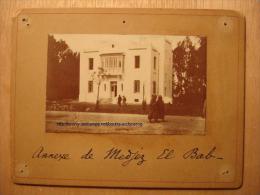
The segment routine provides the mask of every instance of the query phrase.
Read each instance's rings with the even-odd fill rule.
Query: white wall
[[[124,90],[123,95],[125,95],[129,103],[142,103],[143,97],[143,95],[147,96],[150,92],[149,85],[150,85],[149,81],[150,79],[150,69],[151,63],[150,59],[151,53],[149,49],[147,48],[143,49],[139,49],[137,48],[135,49],[131,49],[127,50],[126,56],[125,59],[125,73],[123,77],[124,79]],[[140,92],[138,93],[134,93],[134,80],[140,80]],[[135,56],[140,56],[140,68],[135,68]],[[139,100],[139,102],[135,102],[135,98]],[[144,85],[145,89],[142,89]]]
[[[142,45],[142,47],[127,48],[121,49],[115,45],[115,47],[106,49],[102,47],[102,52],[82,52],[80,58],[80,90],[79,101],[96,103],[97,93],[97,85],[94,81],[93,92],[88,94],[88,81],[92,80],[91,75],[94,71],[98,71],[98,67],[101,66],[101,60],[100,55],[101,53],[118,52],[124,53],[125,57],[123,66],[125,67],[121,77],[109,76],[103,80],[100,86],[100,99],[109,98],[111,97],[111,90],[110,81],[117,81],[117,94],[126,97],[128,103],[136,103],[141,104],[144,98],[148,104],[153,93],[153,81],[156,81],[156,95],[162,95],[165,103],[171,102],[172,69],[172,53],[171,44],[167,43],[162,37],[151,43],[149,40],[146,45]],[[134,80],[140,80],[140,92],[134,94]],[[89,58],[94,58],[94,70],[89,70],[88,68]],[[140,68],[135,68],[135,56],[140,56]],[[154,57],[156,57],[156,70],[154,70]],[[117,102],[117,98],[114,98],[113,104]],[[123,83],[123,90],[120,88]],[[104,90],[104,85],[106,85],[106,90]]]
[[[166,88],[166,94],[164,90],[164,92],[163,95],[165,103],[173,102],[172,101],[172,58],[173,60],[172,53],[172,46],[170,42],[164,41],[164,46],[165,44],[164,51],[164,77],[163,75],[164,81],[164,88]]]
[[[88,81],[90,81],[92,80],[91,76],[95,71],[97,72],[100,65],[100,61],[99,52],[95,52],[83,53],[83,51],[80,55],[80,90],[79,101],[88,102],[94,102],[96,101],[97,93],[97,85],[94,81],[93,86],[93,91],[92,93],[88,93]],[[93,58],[94,60],[93,70],[89,70],[89,58]]]

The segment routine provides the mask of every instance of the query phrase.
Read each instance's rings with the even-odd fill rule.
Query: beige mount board
[[[22,184],[82,186],[162,188],[238,188],[242,185],[243,165],[244,96],[244,19],[238,13],[231,11],[201,10],[143,9],[25,9],[18,14],[13,23],[13,53],[12,88],[12,141],[13,179],[15,183]],[[124,107],[118,104],[119,81],[125,79],[123,73],[127,73],[127,59],[133,59],[132,65],[136,68],[149,67],[143,65],[141,53],[134,54],[121,52],[110,52],[106,51],[105,56],[116,56],[125,60],[123,64],[113,61],[117,67],[125,66],[121,76],[108,74],[102,77],[100,89],[105,91],[105,80],[113,78],[112,87],[108,87],[116,103],[111,102],[108,107],[119,109],[118,113],[111,113],[101,112],[106,104],[100,104],[98,110],[93,107],[79,98],[61,106],[58,99],[49,103],[48,85],[50,76],[49,70],[51,50],[50,39],[54,37],[57,42],[60,35],[70,48],[66,51],[74,51],[79,52],[79,72],[81,69],[80,61],[83,57],[82,50],[72,49],[73,44],[78,37],[82,37],[82,42],[87,40],[91,47],[97,46],[101,39],[106,43],[110,43],[116,40],[115,44],[108,44],[113,50],[124,41],[132,39],[137,42],[136,51],[149,49],[154,55],[151,65],[155,69],[150,75],[156,75],[154,82],[149,88],[159,95],[161,79],[170,78],[166,76],[160,76],[160,70],[167,72],[159,62],[167,52],[163,53],[161,48],[151,40],[155,37],[168,41],[172,46],[170,52],[176,52],[177,44],[176,40],[182,40],[184,44],[189,40],[194,51],[198,51],[202,44],[202,39],[206,41],[206,49],[203,55],[206,62],[206,89],[204,101],[199,108],[203,108],[200,116],[180,114],[176,116],[167,114],[167,109],[176,106],[174,97],[165,105],[166,111],[165,121],[149,123],[147,118],[148,112],[129,114],[127,108],[134,107],[141,108],[141,103],[138,98],[134,98],[132,105],[128,96],[129,104]],[[81,124],[85,122],[90,122],[88,118],[94,117],[96,121],[113,116],[121,122],[129,122],[134,121],[133,117],[142,118],[144,127],[136,130],[132,127],[128,129],[115,127],[97,127],[93,133],[91,128],[85,128],[75,131],[75,127],[48,130],[48,125],[57,122],[65,122],[63,126],[70,124]],[[130,75],[133,82],[134,93],[144,92],[145,87],[139,85],[144,81],[134,80],[137,75]],[[96,87],[92,82],[87,82],[88,92],[95,93]],[[90,70],[98,64],[92,56],[93,60],[86,61]],[[199,133],[193,129],[203,121],[203,132]],[[177,129],[174,125],[178,124],[182,121],[181,127],[187,127],[188,131]],[[85,106],[83,111],[74,110],[78,104]],[[149,40],[147,48],[139,44],[144,40]],[[189,49],[183,53],[193,55]],[[79,81],[77,95],[82,86]],[[98,53],[97,59],[101,58],[104,54]],[[125,116],[130,121],[120,121]],[[172,83],[179,83],[173,76]],[[170,54],[168,60],[175,62]],[[56,55],[64,55],[64,50]],[[175,70],[173,65],[171,70],[173,75]],[[96,45],[91,36],[95,36]],[[134,48],[123,48],[128,51]],[[99,66],[107,67],[100,62]],[[108,37],[108,41],[104,41],[104,37]],[[190,55],[184,55],[186,60]],[[61,64],[64,58],[59,58]],[[67,79],[64,75],[64,84]],[[197,49],[195,43],[199,43]],[[149,101],[146,108],[149,109]],[[166,96],[162,97],[166,101]]]

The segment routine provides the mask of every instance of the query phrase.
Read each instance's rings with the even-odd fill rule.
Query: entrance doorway
[[[117,96],[117,81],[112,81],[110,82],[111,90],[111,97],[113,98]]]

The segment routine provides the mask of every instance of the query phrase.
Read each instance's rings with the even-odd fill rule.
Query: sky
[[[86,50],[92,49],[96,49],[103,46],[104,44],[112,41],[112,42],[125,44],[129,43],[129,41],[133,43],[140,43],[146,40],[152,40],[161,37],[163,37],[172,43],[172,49],[176,49],[178,42],[183,40],[186,36],[164,35],[129,35],[107,34],[53,34],[53,35],[57,41],[61,39],[65,41],[74,52],[80,52]],[[199,44],[199,37],[195,36],[189,36],[192,42],[195,46],[197,49],[200,45]]]

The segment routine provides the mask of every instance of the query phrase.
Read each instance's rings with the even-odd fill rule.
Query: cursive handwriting
[[[155,158],[159,160],[162,159],[166,159],[166,160],[174,158],[174,149],[165,148],[165,149]]]
[[[137,151],[134,152],[130,149],[126,151],[128,152],[124,152],[120,149],[116,148],[113,147],[107,151],[105,156],[104,159],[109,159],[118,160],[122,161],[122,164],[120,165],[124,166],[128,165],[131,161],[137,161],[136,163],[137,165],[141,165],[146,161],[145,158],[144,154],[140,153]]]
[[[216,150],[216,146],[213,147],[213,148],[206,153],[202,153],[199,149],[199,148],[196,147],[190,150],[183,154],[183,158],[186,159],[196,159],[194,160],[203,159],[207,160],[212,159],[218,159],[222,160],[223,158],[221,157],[217,157],[215,154]]]
[[[51,159],[59,161],[62,160],[69,160],[70,158],[70,154],[66,153],[52,153],[46,152],[45,153],[44,148],[45,147],[41,146],[33,153],[32,158],[45,159]]]
[[[127,166],[132,162],[139,166],[144,164],[147,160],[143,151],[130,149],[126,150],[121,149],[116,147],[113,147],[106,151],[104,155],[102,156],[104,160],[120,161],[122,166]],[[216,145],[205,152],[203,152],[197,147],[188,150],[184,153],[182,153],[182,158],[186,160],[208,160],[212,159],[221,160],[224,158],[217,155],[217,150]],[[49,159],[58,161],[65,160],[70,160],[72,155],[68,153],[50,152],[45,150],[44,146],[41,146],[35,150],[32,155],[32,159]],[[164,148],[155,156],[155,160],[170,160],[175,159],[176,154],[175,153],[175,149],[171,147],[172,148]],[[82,160],[94,160],[96,156],[93,148],[88,148],[79,158]]]
[[[81,157],[81,159],[94,159],[94,155],[93,150],[94,149],[90,148],[87,153],[83,154]]]

